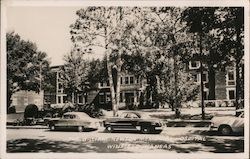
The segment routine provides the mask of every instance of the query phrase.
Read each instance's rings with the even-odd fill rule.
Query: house
[[[42,110],[43,106],[43,100],[44,92],[42,91],[39,93],[34,92],[36,91],[29,91],[21,90],[17,92],[16,92],[12,95],[11,100],[12,100],[11,107],[15,107],[16,114],[17,113],[22,113],[24,112],[27,105],[31,104],[35,104],[37,106],[38,110]]]

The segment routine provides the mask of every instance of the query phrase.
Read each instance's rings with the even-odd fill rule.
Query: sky
[[[70,52],[72,45],[70,38],[70,25],[74,23],[77,17],[75,13],[81,7],[36,7],[32,6],[28,7],[18,6],[7,7],[7,31],[14,31],[20,35],[22,39],[27,40],[34,42],[37,46],[39,51],[43,51],[46,52],[51,62],[51,66],[61,65],[64,63],[63,58],[64,55]],[[92,55],[88,55],[85,57],[90,59],[95,58],[101,56],[101,53]]]

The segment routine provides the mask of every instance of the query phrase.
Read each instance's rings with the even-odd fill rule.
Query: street
[[[236,153],[244,151],[244,136],[239,136],[235,135],[229,136],[220,136],[215,132],[208,131],[208,128],[194,128],[190,127],[182,128],[171,128],[169,127],[164,129],[161,134],[144,134],[128,132],[124,133],[119,132],[110,133],[106,133],[103,128],[94,131],[76,132],[54,131],[50,131],[47,129],[7,129],[7,152],[11,153],[16,152],[75,152],[86,153],[90,152],[105,153],[117,153],[121,152],[134,153],[140,153],[144,152],[153,153],[173,152],[178,153],[195,153],[200,152],[217,153],[234,152]]]

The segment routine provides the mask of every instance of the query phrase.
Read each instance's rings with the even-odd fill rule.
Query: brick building
[[[207,68],[204,68],[203,73],[204,95],[205,103],[215,103],[215,106],[233,106],[236,96],[236,72],[235,67],[228,67],[223,70],[214,70],[212,71]],[[201,77],[200,70],[200,62],[198,61],[190,61],[188,65],[188,71],[193,75],[194,81],[198,84],[200,84]]]

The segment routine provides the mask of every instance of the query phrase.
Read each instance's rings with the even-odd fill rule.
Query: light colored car
[[[213,117],[211,120],[210,130],[217,131],[221,134],[224,135],[229,135],[233,133],[243,133],[244,131],[244,110],[242,109],[238,109],[237,112],[238,116],[231,116]]]
[[[81,132],[85,129],[98,129],[98,128],[102,122],[102,121],[98,119],[92,118],[90,116],[83,112],[67,112],[66,114],[65,112],[61,118],[53,119],[50,120],[48,125],[49,125],[50,130],[63,129],[76,129],[80,132]]]

